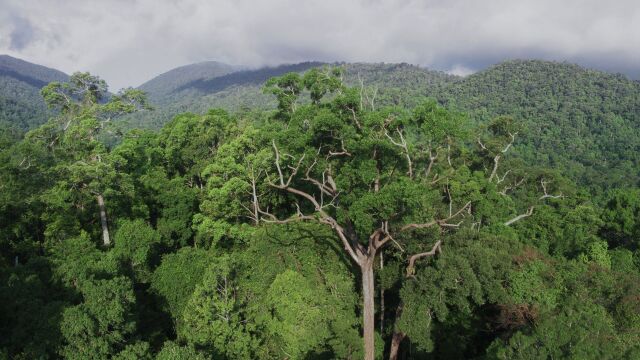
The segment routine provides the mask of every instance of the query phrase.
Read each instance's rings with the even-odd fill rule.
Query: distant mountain
[[[626,77],[583,68],[573,64],[532,60],[514,60],[505,62],[464,78],[405,64],[327,64],[345,67],[345,81],[352,86],[364,85],[377,90],[376,105],[394,104],[411,107],[425,97],[434,97],[447,106],[467,112],[476,124],[481,124],[496,116],[509,114],[524,125],[515,153],[529,163],[559,168],[580,183],[601,187],[637,185],[640,179],[640,83]],[[275,105],[273,97],[262,94],[261,86],[268,78],[290,72],[303,72],[311,68],[326,65],[322,63],[310,62],[262,69],[233,71],[233,67],[217,63],[207,63],[211,68],[196,64],[174,70],[151,81],[140,88],[149,89],[151,99],[156,103],[157,110],[128,118],[128,127],[159,128],[178,112],[203,112],[212,107],[221,107],[232,111],[244,108],[269,108]],[[164,75],[177,76],[182,73],[195,74],[182,81]],[[167,90],[159,91],[147,85],[164,83],[175,85],[158,87]]]
[[[157,103],[162,103],[171,99],[174,94],[188,87],[190,83],[200,81],[209,81],[215,78],[240,70],[238,67],[214,61],[208,61],[179,67],[166,72],[139,86],[139,88],[147,93],[151,100]]]
[[[586,69],[573,64],[532,60],[507,61],[466,77],[459,77],[407,64],[325,63],[311,62],[256,69],[248,69],[217,62],[206,62],[180,67],[158,76],[139,87],[147,92],[156,111],[138,113],[120,119],[120,127],[159,129],[175,115],[184,112],[204,112],[213,107],[221,107],[231,111],[274,108],[275,104],[273,97],[262,93],[262,86],[267,79],[290,72],[302,73],[312,68],[328,65],[344,67],[346,84],[354,86],[364,85],[376,91],[376,105],[381,106],[390,104],[411,107],[425,97],[432,97],[448,107],[467,112],[476,124],[481,124],[496,116],[509,114],[524,125],[514,152],[529,164],[556,167],[580,183],[605,188],[610,186],[640,185],[640,82],[631,80],[624,76]],[[7,56],[0,56],[0,123],[24,130],[34,127],[46,121],[48,114],[39,93],[40,88],[51,81],[63,81],[68,78],[64,73]]]
[[[262,108],[270,106],[273,97],[262,94],[261,87],[269,78],[291,72],[301,72],[323,64],[313,62],[262,68],[254,70],[242,70],[241,68],[216,62],[206,62],[180,67],[163,74],[141,85],[139,89],[146,91],[155,111],[138,113],[122,118],[126,128],[143,128],[158,129],[176,115],[185,112],[204,112],[211,108],[219,107],[234,111],[244,107],[255,108]]]
[[[181,112],[203,112],[214,107],[220,107],[232,111],[243,109],[262,109],[276,107],[273,96],[262,94],[262,86],[269,78],[292,72],[301,73],[310,69],[327,65],[345,67],[345,80],[349,85],[358,86],[361,82],[367,86],[377,88],[376,103],[381,104],[413,104],[417,98],[424,97],[447,83],[457,81],[458,77],[408,64],[325,63],[317,62],[308,62],[255,69],[238,70],[232,66],[215,62],[207,62],[177,68],[155,78],[139,87],[147,93],[156,110],[152,112],[139,113],[124,118],[128,128],[148,128],[157,129]]]
[[[497,115],[509,115],[521,121],[524,126],[516,151],[529,163],[557,167],[581,183],[604,187],[627,185],[637,185],[640,180],[640,83],[630,80],[623,75],[616,75],[583,68],[573,64],[532,60],[515,60],[501,63],[450,85],[438,93],[436,97],[449,107],[455,107],[470,113],[472,119],[479,123]]]
[[[69,76],[57,70],[34,64],[6,55],[0,55],[0,125],[6,126],[25,131],[46,122],[49,113],[39,93],[41,88],[52,81],[65,81]]]

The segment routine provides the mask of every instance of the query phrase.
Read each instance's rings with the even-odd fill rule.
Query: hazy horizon
[[[408,63],[463,76],[508,59],[536,59],[575,63],[585,67],[624,74],[633,79],[640,77],[640,4],[627,0],[610,3],[572,0],[561,3],[528,0],[516,2],[494,0],[481,3],[461,0],[399,1],[382,0],[340,1],[335,0],[302,4],[288,0],[256,2],[248,1],[150,0],[89,2],[77,0],[62,1],[0,0],[0,52],[69,73],[76,71],[88,71],[100,75],[115,89],[128,86],[137,86],[159,74],[180,66],[206,61],[217,61],[233,65],[256,67],[311,61],[323,61]]]

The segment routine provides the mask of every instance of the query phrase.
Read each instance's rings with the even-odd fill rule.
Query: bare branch
[[[499,152],[501,153],[496,154],[493,159],[494,165],[488,181],[492,181],[496,175],[498,170],[499,162],[502,157],[502,155],[506,153],[512,146],[515,141],[515,136],[518,134],[509,132],[509,135],[511,139],[509,143]],[[482,148],[484,150],[488,151],[488,150],[482,142],[478,138],[478,142]]]
[[[436,159],[438,158],[438,149],[436,149],[435,154],[436,155],[433,155],[431,145],[429,145],[429,163],[427,168],[425,171],[425,177],[429,177],[431,171]]]
[[[275,223],[285,223],[303,220],[311,220],[328,225],[333,229],[340,239],[349,255],[357,264],[361,264],[367,252],[361,245],[347,237],[345,229],[331,216],[324,210],[328,206],[332,206],[334,201],[338,194],[335,183],[329,174],[325,176],[326,169],[323,173],[323,180],[319,181],[309,176],[310,170],[316,163],[315,161],[307,171],[304,179],[313,183],[320,189],[321,193],[321,198],[320,202],[312,194],[290,186],[293,178],[297,173],[304,157],[303,155],[295,167],[289,167],[293,170],[286,182],[279,163],[280,159],[280,155],[274,140],[273,147],[276,154],[276,166],[280,178],[279,184],[269,181],[270,186],[283,190],[306,199],[313,207],[318,216],[306,215],[302,214],[298,205],[296,202],[296,215],[284,220],[279,219],[267,211],[257,210],[262,214],[268,217],[268,219],[262,218],[261,221]],[[332,200],[326,206],[323,202],[322,194],[326,194],[332,196]]]
[[[449,215],[451,218],[452,214],[452,199],[449,188],[449,187],[448,183],[445,187],[445,191],[446,191],[449,202]]]
[[[400,138],[400,142],[395,141],[388,133],[385,129],[385,135],[391,142],[393,144],[403,149],[406,157],[407,158],[408,168],[408,174],[410,178],[413,178],[413,168],[411,159],[407,143],[403,135],[402,131],[398,128],[396,128],[396,132],[397,132]]]
[[[515,137],[517,134],[517,132],[513,133],[509,132],[509,135],[511,138],[510,142],[505,146],[505,148],[500,152],[505,153],[508,151],[515,141]]]
[[[477,141],[480,146],[483,150],[488,151],[488,150],[485,145],[481,142],[480,138],[477,138]]]
[[[492,171],[488,180],[491,182],[496,175],[500,159],[501,159],[501,154],[499,154],[495,156],[493,160],[494,164]]]
[[[251,190],[253,206],[252,217],[255,223],[255,225],[258,225],[259,221],[259,202],[256,189],[256,177],[253,166],[252,164],[250,168],[251,170]]]
[[[357,118],[357,117],[356,113],[354,109],[350,107],[347,108],[351,111],[353,118],[354,122],[359,130],[361,129],[361,125]]]
[[[272,140],[272,145],[274,149],[276,158],[275,162],[279,177],[280,186],[284,187],[288,186],[291,182],[293,178],[297,173],[301,164],[305,157],[305,154],[302,155],[298,161],[296,167],[287,166],[292,171],[285,184],[285,182],[282,170],[280,164],[280,154],[274,140]],[[293,158],[291,155],[285,154],[285,155]]]
[[[507,170],[503,175],[501,178],[499,175],[496,177],[496,183],[499,184],[503,182],[507,176],[511,171],[512,170]]]
[[[347,156],[351,156],[351,152],[350,154],[345,148],[344,141],[345,140],[341,139],[341,151],[337,152],[335,152],[329,151],[329,157],[332,156],[339,156],[343,155]]]
[[[532,206],[526,211],[528,212],[519,215],[509,220],[504,223],[505,226],[509,226],[518,221],[522,219],[530,216],[533,214],[534,206]]]
[[[451,156],[451,141],[449,135],[447,138],[448,143],[447,144],[447,161],[450,167],[452,167]]]
[[[398,247],[401,252],[405,251],[403,247],[397,242],[389,232],[389,228],[388,221],[383,221],[381,226],[378,230],[377,228],[370,237],[370,244],[372,244],[374,249],[378,249],[382,246],[389,241],[391,241]]]
[[[434,245],[430,251],[421,253],[415,254],[409,257],[409,263],[406,270],[406,277],[410,277],[414,276],[415,272],[415,262],[420,259],[426,257],[430,256],[434,256],[437,252],[441,252],[441,248],[442,240],[438,240]]]
[[[30,156],[25,156],[18,166],[19,169],[25,170],[30,168],[32,164],[31,165],[31,160]],[[26,161],[27,162],[26,166],[23,167]]]
[[[547,188],[546,185],[550,182],[543,180],[545,179],[541,179],[541,185],[543,189],[543,195],[539,197],[539,200],[542,200],[548,198],[558,199],[564,197],[562,193],[561,193],[558,195],[554,195],[548,194]]]
[[[416,223],[408,224],[402,227],[399,231],[404,231],[414,229],[419,229],[428,228],[437,225],[443,227],[455,227],[460,225],[458,224],[449,224],[448,221],[460,215],[471,205],[471,201],[469,201],[455,213],[445,219],[433,220],[427,223],[418,224]]]
[[[506,196],[508,191],[516,189],[518,187],[524,183],[525,179],[525,177],[522,177],[521,179],[516,182],[504,187],[499,193],[500,194],[504,196]]]

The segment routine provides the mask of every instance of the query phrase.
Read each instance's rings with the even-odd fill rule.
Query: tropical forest
[[[621,77],[562,63],[517,60],[462,78],[403,64],[309,64],[227,74],[181,85],[169,73],[146,86],[110,93],[105,81],[88,73],[42,75],[16,59],[4,57],[5,68],[21,64],[22,80],[5,71],[2,79],[6,89],[16,82],[26,88],[20,102],[4,96],[0,158],[0,358],[14,359],[639,359],[640,347],[640,84]],[[176,113],[181,102],[209,110]],[[47,83],[37,76],[60,77]]]

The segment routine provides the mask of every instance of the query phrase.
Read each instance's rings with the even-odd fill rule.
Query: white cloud
[[[633,0],[602,1],[588,0],[492,0],[488,1],[436,0],[81,0],[0,0],[0,52],[66,71],[87,70],[100,75],[115,87],[135,85],[173,67],[199,61],[216,60],[233,64],[254,66],[306,60],[392,62],[407,62],[450,71],[476,69],[505,58],[524,57],[577,61],[589,66],[640,74],[640,2]],[[12,36],[21,35],[21,31],[30,33],[19,38],[21,47],[12,46]]]
[[[448,70],[446,72],[450,74],[464,77],[472,74],[476,71],[463,65],[457,64],[453,66]]]

